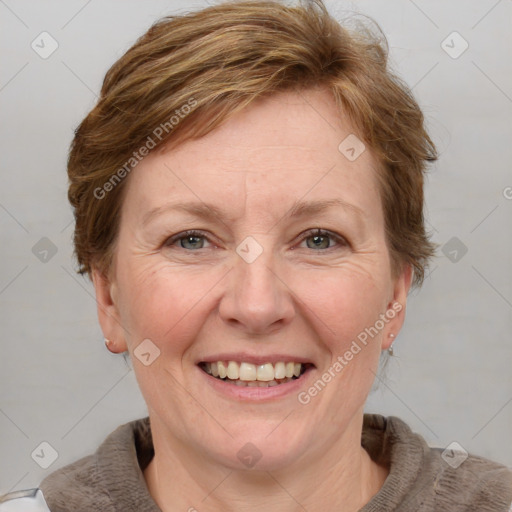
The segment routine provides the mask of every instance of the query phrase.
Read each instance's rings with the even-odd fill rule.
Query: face
[[[255,103],[206,136],[171,149],[150,154],[129,174],[114,262],[109,278],[94,271],[100,320],[105,336],[114,340],[119,351],[128,350],[154,427],[155,444],[161,438],[188,456],[234,468],[244,468],[243,449],[263,455],[257,467],[268,470],[308,462],[335,452],[340,443],[360,440],[362,409],[376,374],[381,350],[387,348],[403,322],[410,270],[394,277],[386,244],[383,213],[376,174],[377,164],[368,148],[354,160],[351,151],[340,151],[337,146],[354,131],[349,122],[337,115],[335,103],[327,91],[316,89],[299,93],[281,93]],[[213,376],[226,366],[229,380]],[[286,377],[286,370],[300,372],[299,377]]]

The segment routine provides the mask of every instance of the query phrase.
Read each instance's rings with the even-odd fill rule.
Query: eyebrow
[[[213,216],[221,219],[226,217],[224,210],[214,205],[203,202],[188,202],[186,203],[169,203],[152,209],[144,215],[142,222],[143,226],[147,225],[150,221],[164,213],[172,211],[188,213],[202,219],[211,220]],[[305,217],[321,213],[333,207],[341,207],[354,214],[358,217],[365,217],[364,212],[358,207],[337,198],[327,200],[307,201],[297,200],[288,211],[280,220],[279,222],[286,219]]]

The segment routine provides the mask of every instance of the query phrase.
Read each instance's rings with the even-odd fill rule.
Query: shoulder
[[[41,481],[38,488],[13,492],[0,497],[0,512],[48,512],[68,510],[81,511],[98,509],[91,507],[92,501],[103,504],[101,487],[97,485],[98,478],[95,469],[94,456],[91,455],[78,460],[53,472]],[[105,511],[111,510],[106,506]]]
[[[0,497],[0,512],[50,512],[41,490],[35,487],[34,489],[12,492]]]
[[[497,511],[510,512],[512,508],[512,469],[498,463],[476,455],[467,453],[463,448],[456,449],[449,447],[445,449],[439,448],[430,448],[430,460],[432,467],[435,471],[433,475],[433,487],[439,504],[455,501],[461,505],[461,510],[470,510],[470,506],[482,511]]]
[[[78,511],[87,510],[99,510],[94,506],[101,504],[103,510],[110,511],[112,504],[108,492],[104,487],[96,463],[96,454],[84,457],[53,472],[44,479],[39,486],[51,510],[74,510]]]
[[[42,481],[37,489],[12,493],[0,498],[0,512],[50,512],[74,510],[72,512],[90,512],[94,511],[111,512],[118,510],[119,503],[133,501],[133,494],[140,495],[144,487],[141,482],[140,460],[150,459],[152,455],[152,446],[148,417],[121,425],[107,437],[94,453],[58,469],[50,474]]]
[[[399,418],[365,414],[362,442],[374,461],[390,468],[389,476],[380,492],[367,510],[383,510],[380,506],[392,502],[395,507],[386,509],[400,511],[413,510],[461,512],[512,512],[512,469],[487,459],[469,453],[456,443],[452,443],[446,449],[429,446],[422,436],[412,431],[408,425]]]

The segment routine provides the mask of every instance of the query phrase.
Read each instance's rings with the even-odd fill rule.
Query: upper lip
[[[259,365],[270,363],[274,364],[278,362],[291,362],[304,364],[308,363],[313,365],[313,362],[309,358],[296,355],[284,354],[269,354],[265,355],[259,354],[252,354],[239,352],[237,353],[220,353],[205,357],[197,361],[196,364],[205,363],[211,363],[221,361],[227,361],[244,362]]]

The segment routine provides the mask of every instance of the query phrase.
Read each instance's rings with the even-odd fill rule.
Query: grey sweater
[[[512,470],[506,467],[482,458],[470,455],[466,458],[456,451],[443,453],[443,449],[431,448],[399,418],[365,414],[361,443],[376,462],[389,466],[390,472],[382,488],[359,512],[512,512]],[[103,443],[95,453],[52,473],[41,483],[40,488],[51,512],[160,512],[159,508],[150,496],[142,472],[154,456],[149,418],[143,418],[118,427]]]

